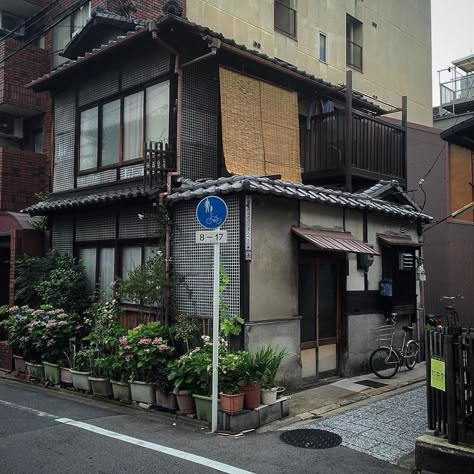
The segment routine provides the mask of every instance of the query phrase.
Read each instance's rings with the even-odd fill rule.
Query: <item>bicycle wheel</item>
[[[399,359],[396,353],[388,348],[383,347],[378,349],[374,350],[370,357],[369,361],[370,367],[373,373],[378,377],[383,379],[387,379],[392,377],[398,372],[400,364]]]
[[[419,349],[419,344],[412,340],[407,343],[404,359],[405,359],[405,365],[408,370],[412,370],[415,366],[417,361],[417,356]]]

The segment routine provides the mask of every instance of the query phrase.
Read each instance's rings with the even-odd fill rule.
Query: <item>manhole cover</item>
[[[337,434],[327,431],[316,429],[298,429],[284,432],[280,437],[282,441],[290,445],[303,448],[314,449],[326,449],[338,446],[342,443],[342,438]]]
[[[388,384],[381,383],[376,381],[368,380],[361,380],[363,381],[358,381],[354,383],[358,384],[373,388],[380,388],[385,386]]]

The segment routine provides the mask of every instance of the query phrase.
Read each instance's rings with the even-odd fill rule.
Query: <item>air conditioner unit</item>
[[[6,114],[0,114],[0,136],[4,137],[21,139],[23,136],[23,119],[19,118]]]
[[[410,270],[414,269],[415,263],[414,255],[410,253],[404,252],[400,252],[399,255],[399,270]]]

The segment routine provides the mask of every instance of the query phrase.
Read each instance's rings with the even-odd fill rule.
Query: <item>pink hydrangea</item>
[[[119,341],[120,341],[120,344],[125,345],[123,346],[127,345],[128,341],[128,338],[126,336],[122,336],[124,337],[121,337]]]
[[[159,338],[155,338],[152,342],[152,344],[156,346],[162,344],[163,342],[163,340],[160,336]]]
[[[58,314],[58,318],[67,318],[67,314],[65,313],[60,313],[62,314]]]
[[[161,351],[166,351],[170,349],[170,347],[169,346],[165,344],[162,344],[158,346],[158,350]]]
[[[146,353],[149,353],[150,351],[150,349],[144,349],[145,354]]]
[[[132,348],[132,346],[128,345],[124,346],[124,349],[127,350],[133,349]]]
[[[67,321],[61,320],[63,321],[60,321],[56,324],[59,326],[63,326],[67,325]]]
[[[147,345],[151,343],[153,341],[149,338],[143,338],[139,340],[138,344],[143,345]]]
[[[134,330],[137,331],[141,330],[142,326],[143,325],[139,325],[135,327]]]
[[[125,360],[128,362],[133,359],[133,355],[132,354],[128,354],[126,355],[125,356]]]

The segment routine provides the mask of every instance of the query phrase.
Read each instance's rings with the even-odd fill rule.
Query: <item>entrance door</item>
[[[302,316],[301,327],[301,344],[302,372],[303,378],[327,376],[337,373],[338,366],[337,361],[338,332],[340,308],[339,299],[340,292],[339,283],[339,264],[337,260],[329,258],[310,258],[300,260],[299,295],[300,315]]]

